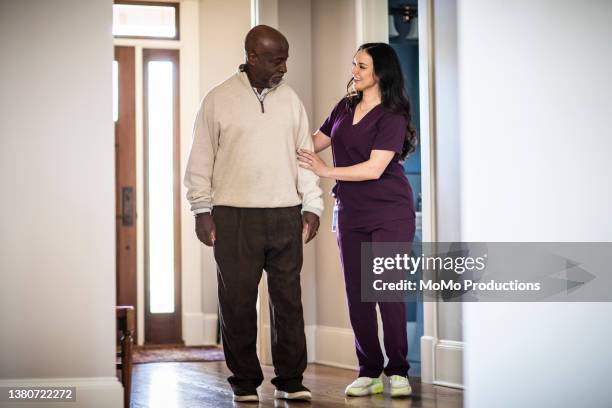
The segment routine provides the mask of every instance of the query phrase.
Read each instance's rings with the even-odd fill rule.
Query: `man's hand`
[[[199,240],[203,243],[208,246],[213,246],[216,239],[216,233],[215,224],[212,215],[209,213],[201,213],[196,215],[196,225],[195,223],[196,234]]]
[[[302,215],[303,229],[302,235],[304,243],[308,243],[310,241],[316,236],[319,226],[319,216],[311,212],[304,211]]]

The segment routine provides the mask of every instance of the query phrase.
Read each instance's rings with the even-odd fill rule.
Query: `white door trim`
[[[437,242],[437,232],[436,141],[437,137],[436,122],[436,90],[435,39],[434,0],[419,0],[418,4],[419,16],[419,70],[421,135],[420,133],[422,173],[423,237],[423,242]],[[438,303],[425,301],[423,305],[424,315],[424,334],[421,339],[421,382],[457,388],[463,388],[462,379],[462,369],[464,342],[440,339],[438,329]]]
[[[433,22],[432,15],[433,7],[432,0],[419,0],[418,8],[419,12],[419,63],[420,113],[421,127],[420,132],[421,154],[421,179],[423,212],[422,216],[423,242],[435,242],[436,238],[435,162],[435,79]],[[437,303],[425,301],[423,305],[424,317],[424,334],[421,340],[421,380],[425,383],[432,383],[435,378],[435,363],[436,345],[438,341]]]

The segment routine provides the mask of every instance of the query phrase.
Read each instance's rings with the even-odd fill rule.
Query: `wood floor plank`
[[[158,363],[138,364],[134,365],[132,389],[132,408],[209,408],[242,407],[246,408],[265,407],[319,407],[323,408],[346,407],[434,408],[460,408],[463,404],[463,392],[459,390],[427,384],[421,384],[418,378],[411,378],[413,396],[402,399],[391,399],[387,391],[387,382],[384,395],[356,398],[344,397],[344,388],[357,376],[355,371],[329,367],[310,363],[304,375],[304,384],[313,392],[313,399],[311,403],[277,400],[273,398],[274,386],[268,381],[274,376],[273,367],[267,366],[262,367],[266,379],[259,390],[260,403],[233,403],[231,390],[225,378],[230,375],[224,361],[201,363]]]

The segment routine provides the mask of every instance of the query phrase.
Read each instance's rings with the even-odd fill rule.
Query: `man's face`
[[[287,70],[286,62],[288,58],[288,47],[284,44],[265,44],[258,48],[257,52],[249,54],[249,58],[250,72],[254,83],[252,85],[259,88],[270,88],[276,86],[282,79]]]

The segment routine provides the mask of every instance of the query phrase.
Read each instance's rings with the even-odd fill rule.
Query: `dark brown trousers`
[[[301,297],[300,274],[303,259],[301,235],[302,225],[300,206],[284,208],[239,208],[223,206],[214,206],[213,213],[216,229],[214,252],[218,267],[218,289],[222,338],[226,362],[233,375],[227,378],[234,390],[254,389],[262,383],[263,375],[256,352],[257,326],[256,306],[259,284],[264,268],[267,274],[271,323],[271,348],[276,377],[272,380],[273,384],[281,388],[301,383],[307,360],[306,345]]]

